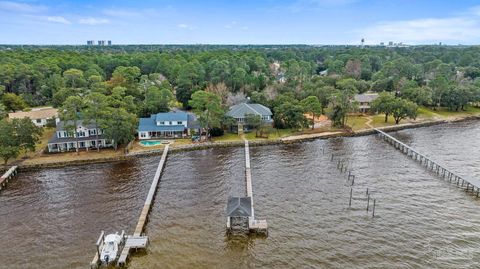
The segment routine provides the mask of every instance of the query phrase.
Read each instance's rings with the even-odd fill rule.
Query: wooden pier
[[[374,129],[377,131],[379,137],[386,141],[400,151],[409,157],[418,162],[427,169],[435,173],[443,179],[447,180],[452,183],[461,188],[464,188],[466,192],[470,191],[475,194],[479,198],[480,188],[480,180],[462,177],[446,168],[438,162],[433,160],[425,155],[420,153],[397,139],[378,129]]]
[[[140,215],[133,236],[124,236],[124,243],[123,248],[119,257],[117,261],[117,267],[121,267],[125,266],[128,260],[131,250],[145,249],[148,245],[148,237],[143,235],[143,231],[148,220],[148,216],[151,209],[152,203],[155,196],[157,187],[160,180],[160,177],[164,167],[169,149],[169,145],[167,144],[164,149],[161,159],[158,166],[152,183],[150,188]],[[97,268],[99,264],[99,255],[98,250],[91,264],[91,268]]]
[[[255,218],[254,209],[253,194],[252,179],[250,162],[249,145],[248,140],[245,140],[245,171],[246,193],[246,198],[248,198],[248,202],[250,207],[248,217],[248,232],[260,234],[264,235],[268,235],[268,226],[266,220],[256,220]],[[232,229],[232,216],[227,216],[227,230]],[[237,198],[233,198],[234,200]],[[238,205],[240,206],[240,202]]]
[[[13,166],[7,170],[0,178],[0,190],[4,188],[11,178],[16,175],[18,170],[16,169],[19,167],[15,166]]]

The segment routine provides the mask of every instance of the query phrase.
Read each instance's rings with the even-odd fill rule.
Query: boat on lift
[[[119,247],[122,241],[122,236],[121,236],[117,233],[113,234],[109,234],[104,238],[104,242],[101,249],[100,256],[100,260],[102,263],[107,265],[114,262],[117,258],[119,251]]]

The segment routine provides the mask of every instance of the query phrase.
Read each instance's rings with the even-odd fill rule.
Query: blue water
[[[143,146],[154,146],[161,145],[162,143],[162,141],[140,141],[140,144]]]

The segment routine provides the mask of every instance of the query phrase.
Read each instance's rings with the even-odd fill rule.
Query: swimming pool
[[[150,141],[140,141],[139,143],[143,146],[147,147],[152,146],[157,146],[163,144],[161,143],[166,144],[168,144],[168,141],[161,141],[157,140],[154,140]]]

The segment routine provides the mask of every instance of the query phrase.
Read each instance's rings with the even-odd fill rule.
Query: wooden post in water
[[[350,191],[349,206],[350,207],[351,207],[352,197],[353,188],[351,188]]]
[[[375,211],[376,203],[376,199],[373,200],[373,205],[372,218],[375,216]]]
[[[370,193],[367,197],[367,206],[366,211],[368,212],[369,211],[369,207]]]

